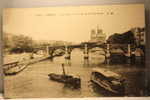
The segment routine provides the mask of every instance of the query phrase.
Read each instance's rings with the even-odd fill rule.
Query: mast
[[[65,71],[64,64],[62,64],[63,73],[64,77],[66,75]]]

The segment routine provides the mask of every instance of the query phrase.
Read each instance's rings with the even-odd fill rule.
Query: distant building
[[[134,28],[133,30],[132,28],[132,33],[133,31],[134,35],[136,42],[137,45],[145,45],[146,41],[145,30],[145,28]]]
[[[91,30],[91,38],[90,42],[102,42],[102,43],[106,41],[106,34],[104,34],[102,29],[99,29],[98,26],[96,30],[94,29]]]

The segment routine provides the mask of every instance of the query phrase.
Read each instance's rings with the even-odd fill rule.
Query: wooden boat
[[[7,75],[15,75],[20,72],[24,70],[27,66],[28,65],[19,65],[17,66],[12,68],[8,70],[4,70],[4,74]]]
[[[15,75],[19,73],[25,69],[25,67],[26,69],[28,65],[36,63],[44,60],[48,59],[49,56],[45,56],[47,57],[41,57],[27,60],[19,61],[8,63],[3,65],[3,70],[5,75]]]
[[[66,75],[65,73],[64,64],[62,64],[63,72],[63,74],[58,74],[52,73],[48,74],[50,80],[52,80],[66,84],[67,84],[73,87],[74,88],[80,88],[81,86],[81,82],[80,78],[74,77],[70,75]]]
[[[5,75],[14,75],[20,72],[26,68],[27,66],[27,64],[22,64],[17,61],[18,62],[14,62],[6,64],[3,65],[3,70]]]
[[[115,94],[124,94],[124,81],[126,80],[122,79],[122,77],[120,75],[111,71],[109,71],[105,69],[100,69],[96,68],[92,70],[91,77],[91,81],[95,83],[99,86],[105,90]]]

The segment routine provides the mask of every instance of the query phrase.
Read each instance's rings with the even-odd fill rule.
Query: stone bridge
[[[105,56],[107,58],[109,58],[112,52],[113,53],[120,53],[122,52],[117,52],[117,49],[121,49],[119,50],[124,51],[122,53],[127,56],[130,57],[131,55],[132,48],[133,50],[135,47],[135,45],[131,44],[114,44],[100,43],[102,44],[94,43],[90,43],[86,42],[88,43],[83,43],[75,45],[70,45],[54,46],[47,46],[42,48],[44,49],[40,48],[38,48],[44,50],[47,56],[48,54],[51,57],[53,57],[56,50],[63,50],[65,54],[65,58],[68,59],[72,58],[71,57],[71,51],[72,53],[73,49],[78,48],[82,50],[83,50],[84,55],[84,59],[88,59],[89,57],[89,50],[93,48],[101,48],[105,53],[104,57]]]

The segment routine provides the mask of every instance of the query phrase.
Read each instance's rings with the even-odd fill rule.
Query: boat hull
[[[125,79],[124,79],[119,75],[118,74],[111,71],[110,71],[103,69],[93,69],[93,72],[91,74],[91,82],[96,83],[97,85],[105,90],[115,94],[122,95],[124,94],[125,88],[124,89],[125,84],[124,83]]]
[[[106,88],[105,85],[102,83],[95,80],[91,80],[91,82],[95,84],[100,88],[101,88],[106,91],[112,94],[122,96],[120,95],[124,95],[124,86],[120,86],[108,85],[108,83]],[[116,89],[113,88],[114,86],[115,88]]]
[[[80,78],[76,78],[70,75],[61,75],[52,73],[48,75],[50,80],[56,81],[59,82],[66,84],[68,84],[74,87],[75,88],[80,88],[81,86],[81,82]]]

